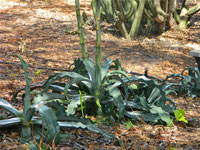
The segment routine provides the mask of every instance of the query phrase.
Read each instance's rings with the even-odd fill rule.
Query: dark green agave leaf
[[[112,60],[108,59],[104,61],[101,68],[101,79],[103,80],[106,75],[107,75],[108,71],[111,66]]]
[[[43,102],[48,106],[49,106],[55,110],[56,117],[57,116],[61,116],[65,115],[65,109],[63,105],[63,103],[67,103],[66,98],[65,99],[64,95],[57,93],[40,93],[36,95],[33,100],[34,104],[41,102]]]
[[[68,96],[70,99],[70,101],[67,107],[67,108],[66,112],[68,116],[70,115],[74,115],[76,113],[76,109],[81,105],[80,96],[81,95],[71,95],[73,96]],[[93,99],[96,97],[88,95],[86,96],[84,96],[86,101],[89,99]]]
[[[19,117],[21,117],[23,115],[22,112],[21,112],[16,109],[9,103],[2,98],[0,96],[0,108],[2,108],[8,111],[13,115]]]
[[[140,95],[142,96],[139,96],[140,104],[145,108],[143,109],[147,109],[145,110],[149,109],[149,105],[148,104],[145,96],[144,95]]]
[[[77,109],[80,104],[80,100],[71,100],[70,103],[67,108],[66,112],[68,116],[70,115],[74,115],[76,112],[76,107]]]
[[[158,88],[154,88],[151,93],[148,99],[147,98],[148,103],[150,103],[154,101],[156,98],[157,100],[157,98],[160,94],[160,90]]]
[[[74,116],[70,115],[71,116],[61,116],[57,117],[57,120],[62,122],[66,122],[64,121],[69,122],[80,122],[86,125],[94,124],[94,123],[91,119],[87,118],[82,118],[78,116]]]
[[[114,87],[112,88],[110,88],[109,91],[110,97],[111,95],[114,99],[114,103],[115,105],[118,109],[119,115],[119,119],[122,119],[124,117],[125,109],[124,101],[122,97],[121,92],[117,89],[119,88]]]
[[[67,116],[60,120],[67,120],[65,121],[58,121],[59,126],[62,128],[77,128],[86,129],[93,132],[98,134],[102,134],[105,138],[110,139],[114,138],[114,135],[112,134],[106,133],[108,132],[104,130],[99,128],[94,124],[91,124],[89,120],[89,123],[88,120],[83,118],[76,120],[78,119],[72,116]],[[42,124],[42,120],[40,119],[33,119],[33,123],[36,124]],[[82,121],[88,123],[86,124],[82,123]],[[77,122],[74,122],[75,120]],[[74,121],[72,121],[73,119]]]
[[[130,79],[126,72],[119,70],[113,70],[115,71],[110,71],[107,75],[107,76],[111,76],[115,74],[123,75],[124,76],[129,80],[130,80]]]
[[[105,138],[110,139],[114,138],[114,135],[112,134],[107,133],[105,130],[100,129],[95,125],[94,124],[86,125],[80,122],[58,122],[59,126],[62,127],[73,128],[77,128],[86,129],[95,133],[99,133],[103,135]]]
[[[29,78],[28,65],[23,59],[21,56],[17,55],[13,55],[13,56],[17,56],[20,60],[22,64],[24,70],[26,81],[25,97],[24,100],[24,113],[26,113],[26,112],[29,108],[31,105],[31,100],[30,89],[30,85],[32,80]]]
[[[30,121],[30,120],[33,116],[33,115],[37,110],[39,113],[39,114],[41,117],[42,118],[44,127],[47,129],[48,134],[50,138],[50,140],[55,140],[55,143],[58,144],[60,140],[60,128],[57,122],[57,119],[53,111],[43,103],[40,103],[32,105],[28,111],[27,110],[26,117],[26,121]]]
[[[147,109],[146,108],[142,106],[140,102],[130,101],[126,101],[128,102],[124,102],[124,104],[126,107],[138,110],[146,111]]]
[[[127,111],[125,112],[125,116],[126,116],[132,119],[142,121],[140,120],[147,122],[158,123],[159,119],[160,121],[160,116],[153,114],[149,112],[141,111]]]
[[[95,66],[94,62],[90,59],[87,59],[83,61],[84,64],[86,69],[89,76],[89,78],[91,81],[95,81]]]
[[[129,77],[130,80],[128,80],[125,78],[123,79],[125,83],[126,82],[137,82],[135,81],[143,82],[149,85],[149,86],[153,85],[157,85],[157,81],[147,78],[144,76],[138,76],[140,77],[134,76]]]
[[[125,95],[124,93],[125,96],[125,100],[129,99],[128,98],[128,87],[122,79],[122,78],[117,75],[112,75],[112,78],[115,78],[116,80],[114,84],[107,88],[110,89],[108,88],[119,87],[117,86],[122,85],[122,86],[124,90]]]
[[[31,128],[30,123],[29,125],[25,125],[25,122],[23,122],[23,123],[20,135],[21,135],[20,139],[22,143],[23,141],[23,143],[33,140]]]
[[[50,85],[49,89],[53,90],[52,91],[52,93],[62,93],[64,90],[66,84],[64,83],[52,83],[54,84]],[[75,84],[71,85],[71,86],[68,90],[68,94],[70,94],[74,95],[79,94],[79,87]]]
[[[65,100],[66,99],[64,95],[57,93],[39,93],[41,94],[37,94],[34,98],[33,101],[35,102],[33,103],[38,103],[39,102],[52,100],[56,99]]]
[[[200,72],[198,67],[196,67],[195,69],[194,67],[195,75],[195,79],[196,77],[199,81],[200,79]]]
[[[22,124],[22,119],[17,117],[8,119],[2,120],[0,120],[0,128],[8,127],[11,126],[15,126],[21,124]]]
[[[168,126],[173,126],[173,123],[168,112],[164,111],[161,107],[158,107],[154,105],[150,110],[152,114],[158,114],[159,115],[161,120],[167,123]]]
[[[58,116],[65,116],[66,112],[65,114],[65,108],[63,104],[61,103],[59,102],[61,101],[54,100],[56,101],[49,102],[48,101],[47,106],[53,108],[54,112],[55,110],[55,115]]]
[[[119,60],[119,59],[117,59],[112,62],[114,62],[114,66],[112,66],[116,69],[114,70],[118,70],[125,71],[124,67],[123,69]]]
[[[174,77],[178,77],[182,79],[184,77],[180,74],[172,74],[168,75],[164,81],[166,81],[170,78]]]
[[[85,79],[89,79],[75,72],[65,72],[63,73],[58,73],[54,75],[50,76],[44,84],[43,86],[44,88],[43,92],[47,92],[47,90],[48,90],[50,85],[52,84],[57,80],[59,80],[63,78],[72,78],[70,79],[77,78],[81,78],[87,80]]]
[[[65,86],[64,93],[64,94],[67,99],[69,98],[68,95],[68,89],[75,83],[81,82],[82,84],[86,85],[87,88],[88,86],[88,90],[93,90],[91,89],[93,85],[92,80],[91,82],[88,78],[82,77],[84,78],[80,77],[78,78],[71,79]]]

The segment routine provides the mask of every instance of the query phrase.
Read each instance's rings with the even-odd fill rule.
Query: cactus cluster
[[[143,34],[150,34],[152,27],[156,25],[157,32],[161,34],[165,31],[166,27],[168,28],[177,27],[182,28],[186,28],[189,22],[190,16],[196,13],[200,10],[200,3],[190,8],[189,6],[191,2],[190,0],[185,0],[182,3],[182,7],[178,9],[176,7],[177,0],[100,0],[101,8],[102,19],[104,19],[109,23],[116,25],[116,26],[124,38],[128,38],[127,39],[135,37],[141,30]],[[93,11],[95,16],[96,5],[94,0],[92,0],[92,5]]]

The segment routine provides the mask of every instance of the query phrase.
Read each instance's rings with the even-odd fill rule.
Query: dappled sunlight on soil
[[[72,31],[76,31],[76,19],[75,8],[73,4],[62,0],[50,0],[46,2],[41,0],[37,0],[30,2],[15,0],[0,0],[0,92],[0,96],[11,102],[13,92],[25,86],[25,81],[22,69],[17,58],[9,55],[16,54],[21,55],[27,63],[31,65],[30,70],[30,78],[32,78],[32,83],[36,83],[45,80],[50,75],[60,71],[59,70],[67,70],[69,66],[75,58],[80,58],[81,56],[79,36]],[[184,67],[195,66],[195,60],[189,55],[189,51],[193,49],[200,49],[200,37],[199,33],[200,25],[200,13],[198,13],[192,23],[191,28],[183,31],[168,31],[159,36],[145,37],[138,37],[133,40],[127,40],[106,31],[107,24],[102,25],[102,47],[104,59],[119,59],[123,67],[130,71],[144,74],[145,68],[148,68],[148,74],[163,79],[168,75],[174,73],[180,73]],[[180,147],[184,149],[200,149],[200,125],[200,98],[194,99],[186,97],[174,98],[178,108],[184,108],[186,114],[186,118],[190,120],[190,126],[182,126],[178,124],[173,127],[169,127],[140,123],[136,123],[133,128],[127,129],[122,125],[111,128],[106,127],[107,130],[113,133],[124,142],[124,149],[155,149],[159,146],[164,149],[169,149],[169,147]],[[73,145],[68,145],[64,142],[57,147],[61,148],[74,146],[75,141],[79,141],[78,133],[83,135],[83,140],[87,139],[84,145],[89,149],[95,148],[112,149],[122,149],[117,144],[107,141],[100,137],[97,140],[91,132],[75,130],[73,131],[68,131],[77,133],[76,139],[71,141]],[[85,25],[84,30],[89,56],[95,58],[95,30],[90,26]],[[82,10],[85,10],[91,20],[92,13],[89,5],[90,0],[81,1]],[[15,143],[15,145],[19,145],[18,140],[19,135],[14,138],[7,134],[7,142],[9,146],[9,140]],[[12,102],[17,107],[23,107],[22,102],[18,103]],[[41,73],[38,77],[35,73],[40,67]],[[3,144],[0,139],[0,150]],[[58,70],[57,71],[50,70],[53,68]],[[116,30],[113,26],[112,31]]]

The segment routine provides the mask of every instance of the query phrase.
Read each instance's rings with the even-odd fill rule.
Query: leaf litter
[[[18,63],[17,59],[8,55],[15,54],[21,55],[29,64],[46,68],[68,69],[69,66],[75,58],[81,57],[79,38],[77,34],[68,34],[77,29],[76,28],[75,8],[73,4],[62,0],[49,1],[49,3],[40,0],[36,0],[31,3],[25,1],[13,0],[0,0],[0,57],[0,96],[11,102],[13,92],[25,86],[25,82],[22,69]],[[125,69],[143,74],[146,67],[150,75],[165,79],[167,74],[176,73],[180,73],[184,67],[195,66],[195,60],[189,54],[190,50],[200,48],[199,28],[200,26],[200,12],[194,16],[191,28],[181,31],[177,30],[173,31],[168,31],[157,37],[139,37],[134,40],[127,40],[119,37],[113,28],[111,33],[104,29],[110,25],[102,25],[102,49],[104,54],[104,58],[119,59]],[[68,142],[64,141],[56,147],[59,149],[167,149],[171,148],[184,149],[200,149],[200,125],[200,98],[193,99],[183,96],[181,97],[174,97],[176,103],[179,109],[184,109],[188,121],[188,125],[177,123],[172,127],[168,127],[157,125],[147,124],[143,122],[137,122],[133,124],[133,127],[128,129],[123,125],[118,124],[111,127],[101,125],[107,130],[115,135],[121,142],[115,140],[113,141],[107,140],[99,135],[87,131],[66,129],[63,133],[69,133],[73,135]],[[18,140],[19,136],[14,129],[7,129],[0,132],[0,149],[15,149],[23,147]],[[95,52],[95,32],[91,26],[84,27],[89,56],[94,58]],[[30,68],[31,77],[34,84],[45,79],[50,75],[59,72],[46,69],[40,69],[40,75],[34,75],[39,70],[36,68]],[[83,10],[91,17],[91,11],[88,0],[81,2]],[[12,102],[17,108],[23,107],[19,99]],[[1,108],[0,113],[2,114]]]

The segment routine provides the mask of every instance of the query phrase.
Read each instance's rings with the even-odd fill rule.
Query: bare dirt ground
[[[19,61],[16,57],[8,56],[14,54],[21,55],[32,68],[30,68],[30,75],[33,84],[44,80],[50,75],[60,71],[54,71],[50,69],[53,68],[64,70],[68,68],[75,58],[81,57],[79,37],[71,32],[76,30],[76,24],[75,7],[72,1],[65,2],[58,0],[47,2],[37,0],[32,2],[21,2],[18,0],[0,0],[0,96],[11,102],[13,92],[20,88],[25,86],[25,82],[22,68],[18,65]],[[200,12],[192,18],[191,28],[182,31],[178,30],[172,31],[168,31],[160,36],[148,37],[139,37],[134,40],[127,40],[115,35],[110,32],[102,25],[102,47],[104,59],[108,58],[113,59],[119,59],[124,68],[134,72],[143,73],[146,67],[149,71],[149,75],[155,76],[163,79],[168,75],[172,73],[180,73],[184,67],[195,66],[195,60],[189,55],[189,51],[193,49],[200,49]],[[94,134],[84,131],[77,130],[72,132],[78,133],[75,141],[68,141],[68,145],[64,142],[58,146],[58,149],[143,149],[169,149],[169,147],[175,147],[179,149],[200,149],[200,98],[194,99],[186,97],[174,98],[178,108],[184,108],[186,114],[186,118],[196,120],[189,126],[181,126],[167,127],[155,125],[143,124],[136,125],[131,129],[127,129],[120,125],[108,130],[114,133],[119,139],[123,140],[125,144],[123,148],[118,146],[112,142],[109,144],[103,139],[98,141]],[[0,138],[0,149],[14,149],[20,145],[18,141],[19,135],[15,133],[6,133],[6,139]],[[86,42],[90,57],[95,57],[95,32],[91,26],[84,26]],[[81,7],[90,17],[91,11],[89,4],[89,0],[82,0]],[[36,77],[35,72],[40,68],[41,74]],[[23,106],[12,102],[18,108]],[[83,135],[82,140],[80,140],[79,134]]]

